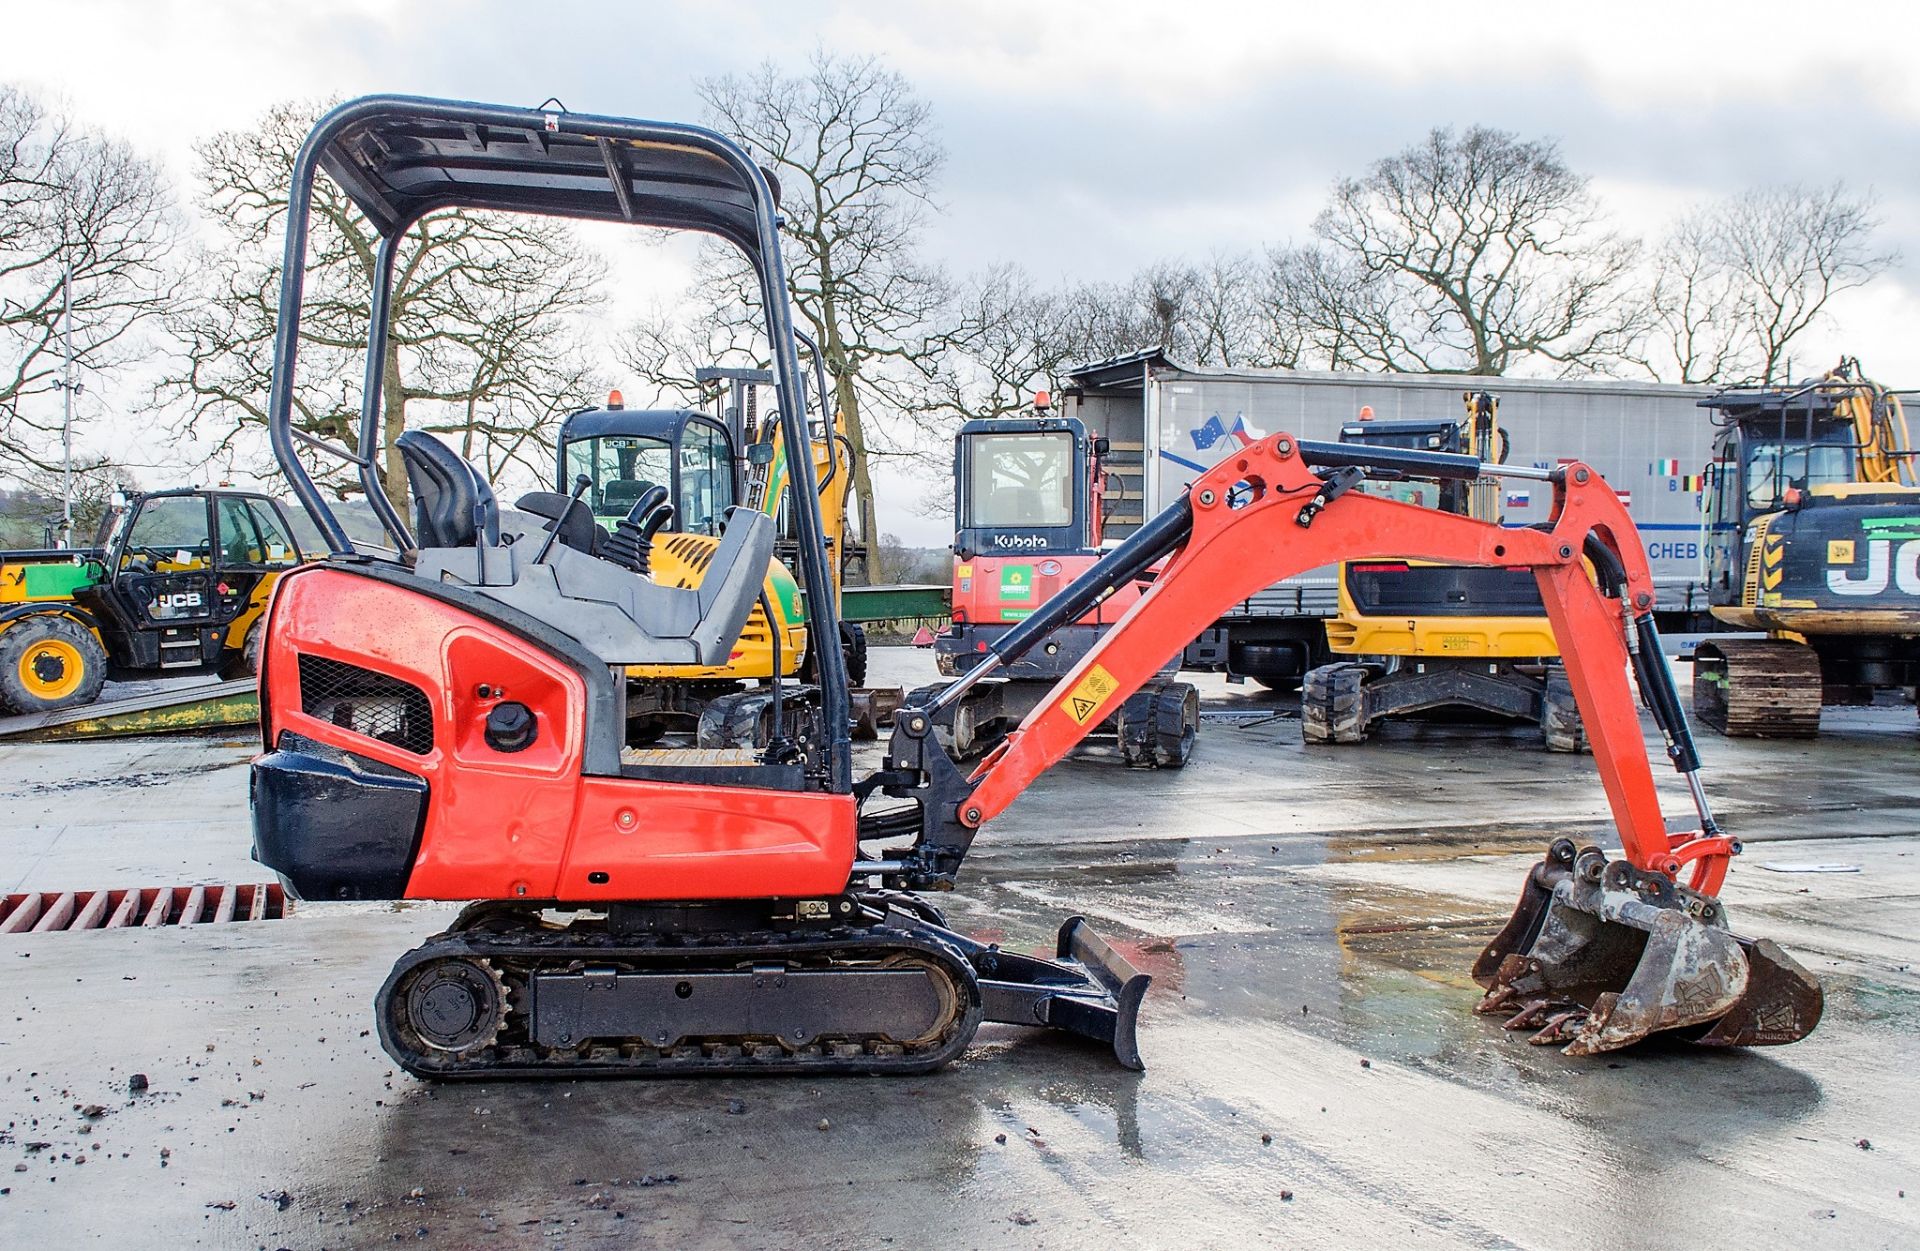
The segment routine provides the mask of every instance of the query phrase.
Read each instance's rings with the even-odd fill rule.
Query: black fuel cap
[[[515,753],[530,747],[537,739],[537,722],[530,708],[518,702],[508,701],[496,705],[487,715],[484,737],[489,746],[502,753]]]

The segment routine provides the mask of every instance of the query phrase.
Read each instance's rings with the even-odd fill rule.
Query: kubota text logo
[[[1044,548],[1048,543],[1044,537],[1036,535],[1017,535],[997,534],[993,536],[994,547],[1002,549],[1035,549]]]
[[[1863,541],[1838,541],[1829,543],[1828,589],[1836,595],[1862,597],[1883,594],[1892,583],[1902,594],[1920,595],[1920,540],[1906,540],[1896,546],[1891,540],[1874,539]],[[1856,573],[1854,566],[1855,549],[1865,547],[1866,563],[1864,572]]]

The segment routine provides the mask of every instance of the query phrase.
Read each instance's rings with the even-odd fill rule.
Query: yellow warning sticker
[[[1854,542],[1850,540],[1828,540],[1828,564],[1851,564],[1855,558]]]
[[[1096,663],[1068,694],[1062,706],[1071,718],[1084,727],[1089,723],[1109,696],[1117,689],[1117,684],[1110,673]]]

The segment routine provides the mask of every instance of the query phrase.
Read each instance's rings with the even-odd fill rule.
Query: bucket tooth
[[[1514,915],[1474,965],[1474,977],[1487,991],[1476,1012],[1508,1015],[1506,1029],[1538,1029],[1529,1040],[1538,1044],[1563,1043],[1566,1054],[1584,1056],[1619,1049],[1663,1031],[1715,1046],[1775,1045],[1803,1038],[1820,1020],[1822,989],[1809,973],[1771,941],[1742,939],[1729,932],[1722,903],[1589,847],[1577,851],[1561,839],[1530,872]]]
[[[1566,1042],[1588,1015],[1585,1009],[1575,1007],[1560,1011],[1546,1021],[1540,1029],[1529,1037],[1528,1042],[1532,1045],[1554,1045]]]
[[[1473,978],[1490,992],[1488,998],[1495,1002],[1482,1010],[1491,1011],[1512,994],[1510,990],[1496,998],[1499,989],[1508,986],[1512,979],[1505,963],[1532,946],[1539,933],[1551,902],[1555,883],[1567,874],[1576,856],[1574,844],[1569,839],[1558,839],[1550,846],[1546,857],[1531,869],[1523,885],[1521,897],[1507,923],[1477,959],[1472,971]]]

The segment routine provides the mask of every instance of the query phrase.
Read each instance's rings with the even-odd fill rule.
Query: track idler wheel
[[[410,1049],[454,1060],[480,1052],[493,1044],[505,1022],[508,1008],[507,990],[497,970],[481,958],[445,957],[425,960],[397,973],[379,997],[380,1027],[384,1042],[389,1033]]]
[[[1775,944],[1738,938],[1729,931],[1723,903],[1588,847],[1576,850],[1571,840],[1560,839],[1529,875],[1513,917],[1477,960],[1472,975],[1488,991],[1476,1011],[1508,1016],[1507,1028],[1532,1030],[1535,1044],[1561,1044],[1570,1056],[1616,1050],[1664,1032],[1709,1046],[1781,1045],[1806,1036],[1819,1022],[1824,997],[1816,979]]]

